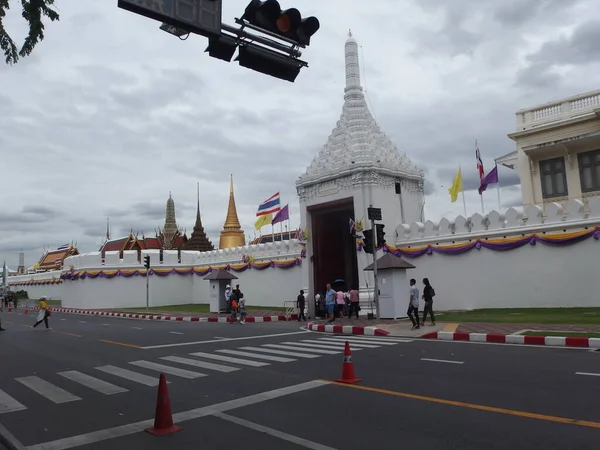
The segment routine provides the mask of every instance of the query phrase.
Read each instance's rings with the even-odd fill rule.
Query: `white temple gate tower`
[[[368,288],[372,289],[372,272],[364,272],[364,268],[372,262],[372,256],[356,249],[356,239],[351,236],[349,226],[350,218],[357,221],[363,218],[364,228],[369,230],[370,224],[367,218],[367,209],[370,205],[381,208],[387,243],[395,244],[395,229],[399,223],[422,222],[423,198],[423,174],[390,140],[380,129],[367,106],[360,80],[358,45],[350,32],[345,44],[345,69],[346,83],[342,114],[326,143],[296,183],[300,204],[301,226],[308,231],[306,274],[311,301],[317,292],[324,293],[326,284],[338,279],[345,280],[349,288],[357,287],[366,300]]]

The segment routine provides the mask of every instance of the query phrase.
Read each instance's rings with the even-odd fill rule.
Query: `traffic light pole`
[[[149,309],[149,285],[150,269],[147,269],[146,276],[146,309]]]
[[[376,227],[375,220],[371,219],[371,224],[373,232],[372,247],[373,245],[373,263],[374,285],[374,300],[376,308],[376,317],[378,321],[380,318],[379,291],[378,279],[377,264],[377,242]]]

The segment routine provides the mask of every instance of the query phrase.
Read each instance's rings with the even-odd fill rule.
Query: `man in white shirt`
[[[410,283],[410,288],[409,292],[410,294],[410,299],[407,314],[413,324],[412,330],[420,328],[419,323],[419,317],[418,313],[419,303],[419,291],[416,285],[416,280],[411,278]],[[414,318],[412,317],[414,312]]]

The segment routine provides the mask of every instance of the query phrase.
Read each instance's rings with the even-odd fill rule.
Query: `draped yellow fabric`
[[[459,169],[454,179],[454,181],[452,185],[448,190],[451,198],[451,203],[453,203],[457,201],[458,195],[462,190],[462,178],[461,169],[459,166]]]

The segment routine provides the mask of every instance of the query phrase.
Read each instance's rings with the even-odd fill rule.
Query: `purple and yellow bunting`
[[[457,255],[474,249],[479,250],[483,248],[494,251],[506,251],[519,248],[528,244],[533,246],[539,243],[546,245],[561,246],[565,246],[574,244],[590,238],[597,240],[600,239],[600,227],[596,227],[591,229],[568,233],[544,234],[537,233],[523,236],[497,239],[477,239],[458,244],[444,245],[435,245],[429,244],[424,246],[414,247],[393,247],[386,244],[384,247],[379,249],[399,257],[413,258],[436,253],[451,255]],[[364,242],[358,240],[357,245],[357,251],[362,251],[364,247]]]

